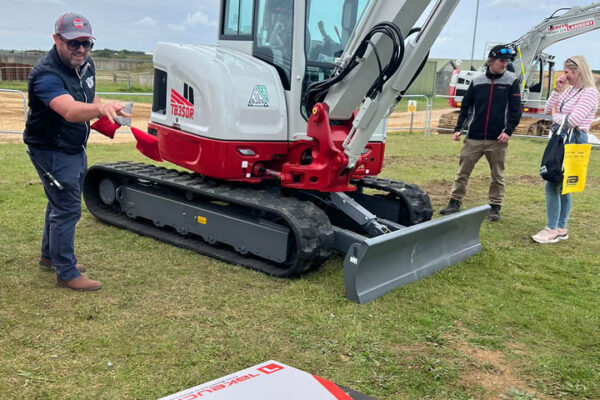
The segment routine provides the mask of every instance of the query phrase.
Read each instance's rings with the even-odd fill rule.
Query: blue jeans
[[[545,187],[546,203],[546,210],[547,222],[546,226],[551,229],[561,228],[566,230],[572,203],[571,194],[569,193],[562,196],[562,183],[557,183],[546,181]],[[584,131],[580,131],[578,135],[573,134],[568,142],[569,143],[576,143],[580,144],[587,143],[588,139],[588,134]]]
[[[87,168],[87,156],[84,150],[76,154],[68,154],[58,151],[29,147],[32,158],[36,161],[34,165],[43,184],[48,203],[46,208],[45,219],[42,241],[41,256],[50,259],[54,267],[59,280],[68,281],[76,278],[81,275],[76,268],[77,260],[74,254],[74,241],[75,227],[81,216],[81,194],[83,181]],[[51,173],[62,186],[64,190],[58,190],[55,186],[51,186],[43,177],[44,169]]]

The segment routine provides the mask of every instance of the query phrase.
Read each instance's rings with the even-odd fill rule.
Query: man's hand
[[[130,118],[131,114],[124,112],[125,104],[116,102],[109,103],[100,103],[100,110],[99,117],[104,116],[108,118],[111,123],[115,123],[114,119],[118,116],[122,116],[126,118]]]
[[[460,140],[461,132],[462,131],[455,131],[453,135],[453,139],[454,141],[458,141]]]
[[[500,134],[497,140],[498,140],[498,143],[503,144],[507,144],[510,138],[510,136],[504,132]]]

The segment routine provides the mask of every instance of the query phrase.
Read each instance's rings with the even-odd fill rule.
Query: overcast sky
[[[158,41],[214,44],[216,40],[219,0],[170,1],[158,0],[123,1],[105,0],[101,1],[83,0],[0,0],[0,48],[20,50],[31,49],[47,49],[51,47],[54,21],[61,14],[68,11],[82,13],[90,19],[96,39],[96,48],[127,49],[151,52]],[[511,42],[559,8],[590,4],[591,0],[480,0],[479,13],[475,46],[475,58],[482,59],[486,43]],[[462,0],[432,49],[431,56],[436,57],[461,59],[468,62],[470,58],[477,0]],[[586,56],[594,69],[600,69],[600,53],[597,49],[600,38],[600,29],[556,44],[544,51],[556,56],[559,63],[571,55],[582,54]]]

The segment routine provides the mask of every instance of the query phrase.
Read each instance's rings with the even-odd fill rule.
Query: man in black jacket
[[[42,242],[40,265],[48,270],[55,269],[58,286],[80,291],[99,290],[103,285],[80,274],[85,269],[78,264],[74,252],[74,239],[75,227],[81,215],[81,188],[87,167],[86,146],[90,130],[89,120],[105,115],[112,123],[117,116],[130,117],[123,111],[124,105],[119,103],[104,103],[95,95],[95,66],[89,54],[93,44],[92,27],[84,16],[72,13],[60,15],[55,24],[54,45],[50,52],[35,65],[30,73],[28,82],[29,112],[24,133],[24,138],[32,162],[43,182],[45,194],[48,200]]]
[[[521,97],[519,87],[519,82],[511,72],[506,71],[508,61],[514,58],[515,50],[503,45],[497,45],[490,49],[486,72],[474,77],[463,99],[459,116],[453,137],[455,141],[459,140],[463,124],[468,123],[468,132],[460,155],[459,168],[453,187],[448,206],[439,212],[444,215],[452,214],[460,210],[461,203],[465,196],[468,180],[474,167],[481,157],[485,156],[489,164],[491,172],[491,181],[489,191],[489,201],[491,208],[489,218],[492,222],[500,220],[500,211],[505,192],[504,175],[506,153],[509,140],[521,117]]]

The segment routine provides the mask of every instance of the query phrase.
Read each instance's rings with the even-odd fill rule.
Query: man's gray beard
[[[87,60],[83,59],[80,63],[73,64],[72,61],[70,64],[73,69],[77,69],[81,67],[85,62]]]
[[[75,64],[75,66],[73,62],[69,57],[68,59],[64,59],[61,57],[60,57],[64,64],[68,66],[73,69],[77,69],[83,65],[85,63],[86,59],[84,58],[81,63]]]

